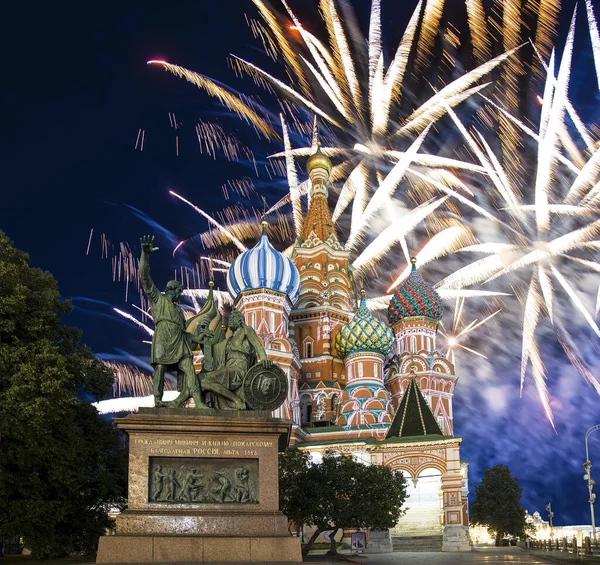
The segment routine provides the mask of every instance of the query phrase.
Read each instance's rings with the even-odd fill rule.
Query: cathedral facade
[[[389,301],[387,325],[368,310],[365,290],[357,291],[347,250],[336,232],[329,207],[327,185],[331,169],[331,162],[319,149],[306,162],[311,184],[309,206],[290,258],[282,254],[269,243],[266,222],[258,244],[235,259],[228,272],[227,285],[235,306],[262,340],[268,357],[284,369],[289,377],[289,396],[276,415],[293,421],[291,444],[309,451],[316,462],[329,450],[345,454],[365,463],[386,466],[405,475],[408,486],[407,511],[391,534],[395,545],[422,536],[439,541],[439,549],[449,551],[469,550],[466,486],[467,467],[460,459],[461,438],[454,437],[452,398],[457,379],[454,368],[436,344],[437,330],[443,310],[439,294],[419,276],[413,259],[411,273]]]

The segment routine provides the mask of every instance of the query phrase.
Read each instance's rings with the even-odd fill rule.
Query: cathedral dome
[[[353,319],[342,327],[336,335],[334,344],[337,354],[343,358],[353,353],[362,352],[375,352],[385,356],[390,353],[393,343],[393,335],[389,327],[384,323],[371,314],[366,305],[365,291],[361,291],[361,301]]]
[[[391,324],[393,324],[404,318],[421,316],[430,318],[437,321],[441,319],[443,312],[441,297],[430,285],[426,283],[418,273],[416,269],[416,259],[411,259],[412,267],[411,273],[407,279],[396,291],[392,298],[388,307],[388,318]]]
[[[306,165],[306,170],[309,175],[313,170],[318,168],[326,170],[329,175],[331,173],[332,165],[331,161],[321,150],[320,142],[317,147],[317,151],[308,158]]]
[[[270,289],[287,295],[293,305],[297,301],[300,291],[300,277],[297,269],[290,259],[275,249],[270,243],[266,231],[267,222],[263,222],[263,231],[260,239],[255,247],[246,251],[237,257],[230,266],[227,276],[227,286],[230,294],[234,300],[243,291],[264,288]]]

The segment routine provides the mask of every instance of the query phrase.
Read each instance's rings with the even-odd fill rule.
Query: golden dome
[[[327,170],[328,174],[331,173],[332,165],[331,161],[321,150],[321,145],[319,142],[317,145],[317,151],[308,158],[306,166],[307,173],[310,175],[311,171],[317,168],[319,168]]]

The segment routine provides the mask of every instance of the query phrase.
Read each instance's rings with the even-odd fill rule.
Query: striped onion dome
[[[297,301],[300,291],[300,277],[297,269],[290,259],[275,249],[270,243],[266,231],[267,222],[262,222],[263,228],[261,238],[255,247],[246,251],[237,257],[230,266],[227,277],[227,288],[234,301],[241,292],[254,289],[266,288],[286,294],[293,305]]]
[[[365,291],[361,289],[361,301],[353,319],[341,327],[335,338],[334,344],[337,354],[343,358],[353,353],[362,352],[375,352],[387,356],[391,350],[393,343],[393,335],[389,327],[383,322],[371,314],[366,305],[366,300]]]
[[[443,315],[443,310],[441,298],[437,292],[430,285],[426,283],[418,273],[416,269],[416,258],[411,258],[412,269],[410,274],[406,281],[398,288],[392,298],[388,307],[388,318],[391,324],[393,324],[404,318],[421,316],[430,318],[439,321]]]

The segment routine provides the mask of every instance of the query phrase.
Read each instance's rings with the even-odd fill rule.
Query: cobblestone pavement
[[[458,553],[426,552],[397,552],[385,554],[366,554],[344,555],[341,563],[352,563],[358,565],[393,565],[398,564],[427,565],[498,565],[506,563],[528,565],[544,565],[554,563],[517,547],[486,547],[475,549],[471,552]],[[311,563],[332,563],[336,562],[324,556],[311,556],[306,562]]]

